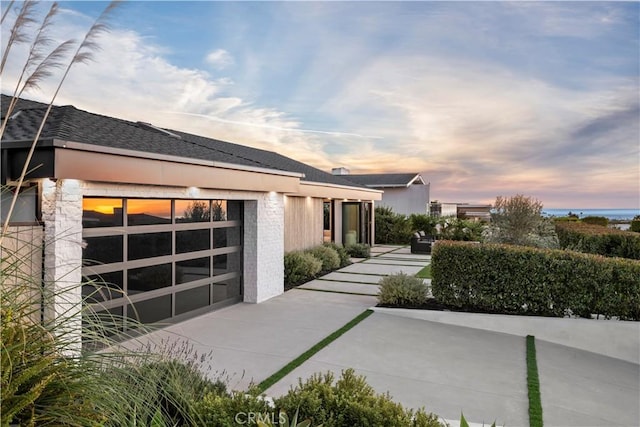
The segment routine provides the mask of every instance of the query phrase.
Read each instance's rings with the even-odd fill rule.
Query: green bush
[[[284,255],[284,278],[285,286],[294,286],[305,282],[317,277],[322,268],[322,261],[310,254],[300,251],[292,251]]]
[[[276,407],[290,414],[299,411],[299,419],[310,419],[313,426],[321,424],[325,427],[364,426],[406,427],[410,426],[429,427],[442,427],[436,415],[426,413],[422,408],[416,412],[404,408],[398,403],[393,402],[388,394],[376,394],[372,387],[367,384],[364,377],[356,375],[353,369],[349,369],[342,372],[341,376],[334,384],[334,377],[332,373],[316,374],[304,382],[300,379],[298,385],[290,390],[286,395],[274,400]]]
[[[634,218],[630,224],[630,231],[640,233],[640,215],[635,217]]]
[[[466,241],[479,241],[483,240],[482,233],[486,226],[482,222],[452,217],[443,217],[438,220],[440,231],[438,238],[440,239]]]
[[[409,244],[413,233],[411,222],[405,215],[398,214],[388,207],[380,206],[375,208],[375,225],[376,223],[375,243],[382,244]]]
[[[424,231],[427,235],[432,236],[436,234],[436,225],[438,222],[438,218],[434,217],[424,214],[412,214],[408,217],[410,222],[412,231]]]
[[[410,307],[422,306],[427,300],[427,288],[422,279],[412,276],[406,274],[401,272],[384,277],[379,282],[379,287],[378,302],[384,305]]]
[[[580,220],[583,223],[593,225],[597,225],[607,227],[609,223],[609,222],[608,218],[600,216],[588,216]]]
[[[562,248],[611,257],[618,257],[634,259],[640,259],[640,235],[634,232],[618,230],[600,226],[581,223],[563,222],[555,222],[555,228]]]
[[[177,360],[159,360],[146,363],[138,367],[130,367],[123,379],[125,383],[139,395],[145,396],[145,405],[132,404],[128,412],[132,418],[132,422],[139,425],[150,425],[158,409],[167,417],[171,425],[187,425],[194,421],[195,403],[210,393],[224,394],[227,386],[220,382],[215,383],[205,378],[196,365]]]
[[[194,405],[198,417],[202,422],[202,426],[230,427],[237,426],[241,421],[248,425],[255,425],[257,424],[244,415],[251,413],[254,414],[266,414],[274,412],[267,401],[260,396],[249,393],[233,392],[231,394],[211,392],[206,395]],[[241,418],[236,419],[237,414]]]
[[[350,257],[359,258],[370,258],[370,246],[366,244],[360,243],[348,245],[345,248]]]
[[[324,245],[333,249],[338,253],[340,259],[340,263],[339,267],[341,268],[350,265],[351,263],[349,254],[345,248],[332,242],[325,242]]]
[[[563,316],[570,314],[589,317],[593,314],[630,320],[640,320],[640,261],[605,257],[568,251],[490,244],[484,245],[442,241],[435,246],[432,252],[432,293],[439,302],[458,307],[468,307],[492,312],[552,316]]]
[[[340,257],[337,251],[329,246],[320,246],[314,247],[305,251],[321,261],[322,263],[321,271],[326,272],[332,271],[340,267]]]

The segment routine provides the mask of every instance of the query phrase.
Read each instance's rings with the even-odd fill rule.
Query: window
[[[153,233],[133,234],[128,236],[128,260],[132,260],[170,255],[171,255],[172,246],[171,242],[172,238],[171,232],[163,232],[159,233]]]
[[[38,208],[38,187],[34,185],[29,187],[23,187],[19,192],[11,217],[10,223],[33,223],[37,222],[39,217]],[[0,202],[0,210],[2,223],[5,222],[15,193],[16,187],[10,187],[2,190]]]
[[[129,199],[127,202],[127,226],[140,225],[165,224],[171,223],[171,200],[141,199]]]
[[[83,201],[83,219],[82,217],[83,228],[123,226],[123,203],[122,199],[92,198],[84,198]]]

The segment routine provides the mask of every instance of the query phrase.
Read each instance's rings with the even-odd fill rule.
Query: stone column
[[[283,293],[284,289],[284,196],[274,192],[270,192],[259,197],[257,201],[245,201],[244,256],[244,302],[258,303]]]
[[[44,224],[44,275],[45,297],[44,316],[45,322],[56,322],[59,334],[67,342],[69,352],[73,353],[81,350],[82,320],[81,316],[82,304],[81,284],[82,250],[82,194],[79,181],[73,180],[53,180],[45,179],[42,184],[42,217]]]

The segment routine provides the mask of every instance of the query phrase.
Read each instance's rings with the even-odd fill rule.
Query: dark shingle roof
[[[295,160],[273,152],[168,129],[172,133],[179,135],[181,139],[154,130],[130,121],[87,112],[71,106],[54,106],[48,118],[40,138],[41,141],[56,139],[68,141],[156,154],[175,156],[292,172],[305,174],[303,181],[307,181],[362,188],[361,184],[355,183],[345,177],[336,176]],[[13,112],[14,117],[9,121],[2,139],[3,145],[12,142],[33,140],[48,105],[37,102],[21,99]],[[0,105],[3,120],[8,108],[10,97],[2,94]]]
[[[382,187],[406,187],[419,173],[391,173],[389,174],[352,174],[348,175],[348,179],[354,182],[371,188]]]

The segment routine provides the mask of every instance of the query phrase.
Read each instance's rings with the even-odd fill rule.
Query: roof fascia
[[[296,192],[286,194],[290,196],[304,196],[326,198],[360,200],[358,199],[369,200],[381,200],[382,198],[383,191],[367,188],[357,187],[353,187],[335,184],[304,181],[300,181],[300,189]]]
[[[197,159],[139,151],[116,148],[56,139],[53,139],[53,146],[61,148],[92,152],[130,157],[164,161],[220,168],[284,176],[302,178],[306,175],[301,173],[265,168],[222,162]]]
[[[406,186],[408,187],[418,180],[423,184],[421,185],[426,185],[425,181],[424,181],[420,175],[421,174],[416,174],[416,176],[410,180],[408,184]]]

